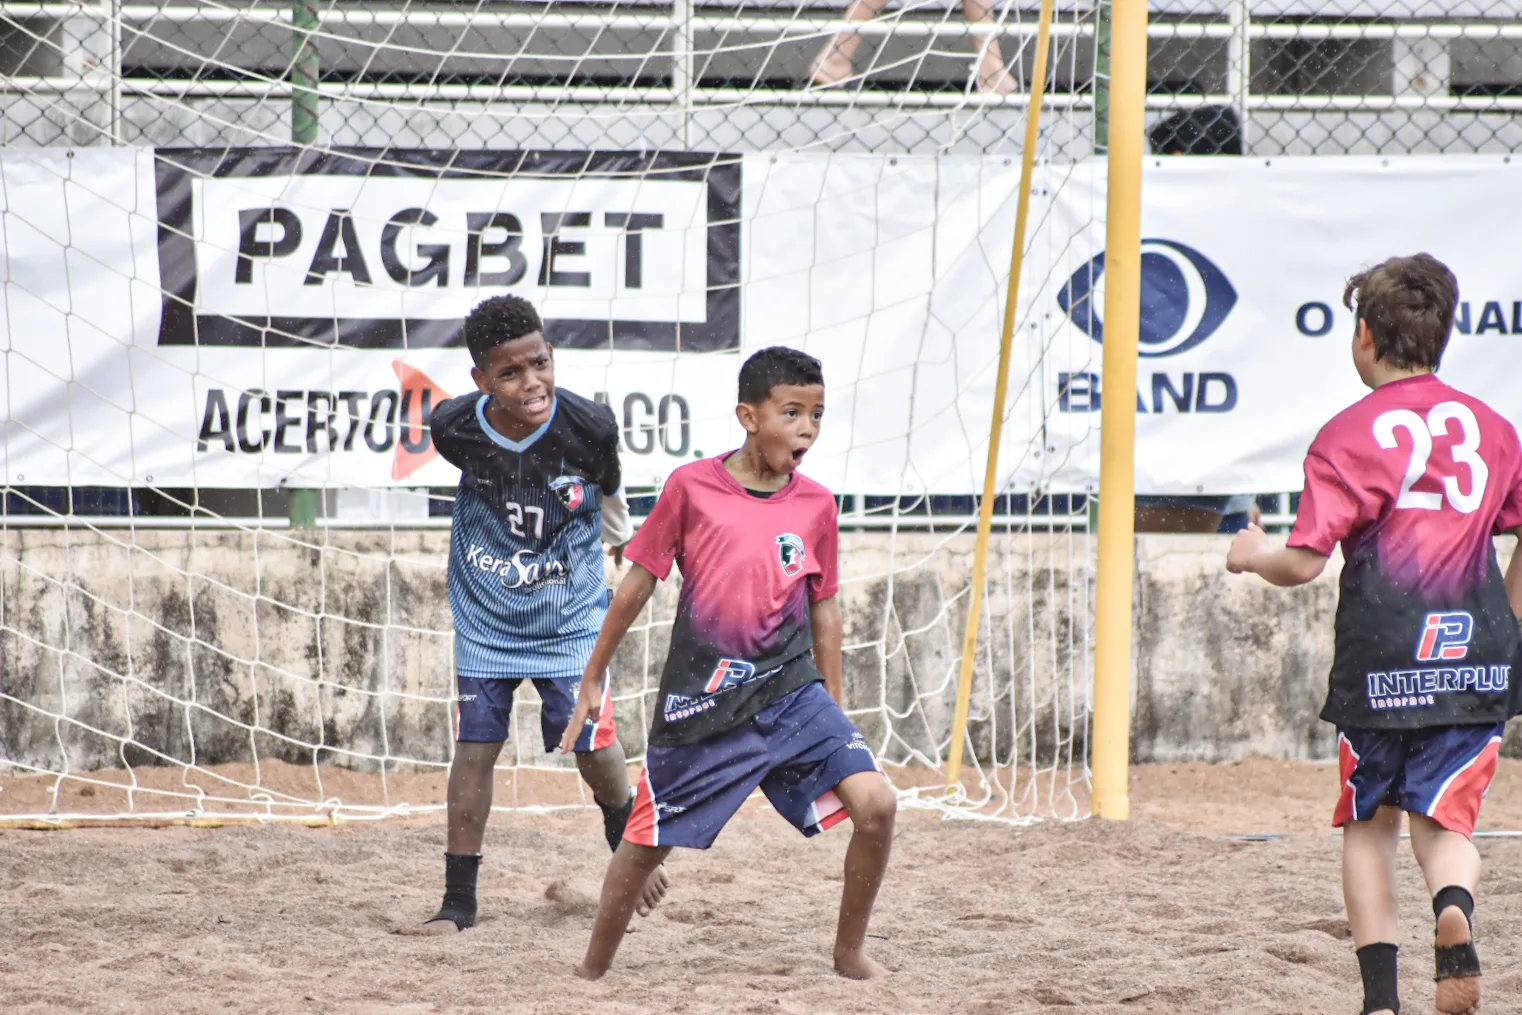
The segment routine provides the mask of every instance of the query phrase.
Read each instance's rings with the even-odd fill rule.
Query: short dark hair
[[[464,328],[466,344],[476,365],[481,366],[490,350],[497,346],[543,330],[542,322],[535,308],[528,300],[512,295],[500,295],[486,299],[475,307],[466,318]]]
[[[1346,285],[1343,301],[1359,320],[1366,321],[1373,336],[1377,357],[1398,368],[1438,368],[1454,323],[1459,295],[1457,278],[1447,266],[1425,252],[1412,256],[1391,258],[1352,277]]]
[[[822,367],[818,360],[798,350],[781,346],[772,346],[758,351],[746,360],[739,371],[738,396],[740,402],[755,405],[765,402],[776,385],[824,385]]]

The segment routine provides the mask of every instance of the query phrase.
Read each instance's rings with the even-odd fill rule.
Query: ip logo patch
[[[727,687],[743,683],[753,677],[756,671],[754,664],[743,660],[722,658],[718,662],[705,688],[705,693],[715,693]]]
[[[1425,662],[1464,660],[1468,653],[1473,633],[1473,618],[1468,612],[1457,611],[1427,614],[1415,654],[1416,661]]]

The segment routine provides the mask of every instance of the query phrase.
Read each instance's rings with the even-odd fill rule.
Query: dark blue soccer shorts
[[[457,675],[457,742],[501,742],[508,739],[514,693],[524,678],[480,678]],[[540,722],[545,751],[550,752],[557,749],[566,726],[574,712],[580,685],[580,677],[563,678],[531,678],[541,700]],[[604,676],[601,714],[596,724],[588,721],[575,746],[575,752],[588,752],[610,746],[617,738],[608,677]]]
[[[1413,730],[1371,730],[1339,727],[1339,759],[1342,790],[1332,820],[1336,828],[1352,821],[1372,820],[1381,805],[1427,816],[1446,829],[1469,837],[1474,831],[1482,801],[1495,774],[1505,723],[1468,726],[1447,726]]]
[[[762,710],[751,721],[698,744],[674,747],[650,747],[624,838],[644,846],[706,848],[758,786],[778,812],[808,837],[820,833],[848,816],[833,788],[851,774],[880,770],[864,738],[819,681],[813,681]]]

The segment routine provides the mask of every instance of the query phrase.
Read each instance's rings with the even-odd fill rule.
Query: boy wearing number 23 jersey
[[[1271,549],[1257,528],[1239,534],[1228,556],[1228,570],[1255,572],[1276,585],[1296,585],[1315,578],[1339,542],[1344,554],[1329,693],[1320,717],[1337,725],[1341,788],[1332,823],[1344,829],[1344,893],[1365,990],[1364,1015],[1397,1013],[1394,855],[1402,812],[1409,815],[1411,845],[1433,896],[1437,1012],[1477,1012],[1481,972],[1470,929],[1480,860],[1470,838],[1496,765],[1505,722],[1517,712],[1518,606],[1522,606],[1522,552],[1502,576],[1492,544],[1496,535],[1522,532],[1522,450],[1514,426],[1479,400],[1444,384],[1434,375],[1451,332],[1458,295],[1456,279],[1443,264],[1424,254],[1390,260],[1352,278],[1344,299],[1357,316],[1352,358],[1371,394],[1327,422],[1310,447],[1297,521],[1284,549]]]

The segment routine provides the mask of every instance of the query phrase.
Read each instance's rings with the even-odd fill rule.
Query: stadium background
[[[0,825],[95,827],[45,833],[0,827],[0,984],[9,1010],[616,1012],[657,1011],[1286,1012],[1320,1015],[1355,1010],[1358,987],[1337,885],[1339,841],[1325,832],[1334,781],[1329,731],[1314,719],[1330,657],[1331,576],[1289,593],[1223,575],[1224,535],[1140,535],[1136,543],[1132,822],[1064,821],[1089,814],[1096,497],[1032,485],[1000,488],[973,689],[963,796],[943,792],[972,565],[975,488],[900,495],[841,488],[849,707],[890,769],[905,804],[870,946],[896,975],[863,987],[831,977],[826,956],[845,835],[801,842],[754,803],[710,852],[674,859],[675,890],[599,985],[572,981],[606,856],[596,815],[572,775],[538,754],[534,697],[524,693],[500,778],[482,878],[483,920],[468,943],[417,936],[437,900],[444,767],[449,760],[450,629],[443,574],[451,489],[27,483],[7,460],[0,538]],[[843,3],[35,3],[0,2],[0,194],[6,226],[28,219],[6,173],[97,149],[277,145],[584,150],[681,148],[746,154],[1019,161],[1033,58],[1034,6],[994,5],[993,27],[968,29],[958,3],[891,3],[863,32],[851,81],[809,88],[810,62],[842,27]],[[1216,153],[1209,164],[1284,157],[1508,157],[1522,145],[1522,11],[1514,0],[1161,0],[1151,5],[1146,105],[1154,152]],[[1106,148],[1108,4],[1059,5],[1039,162],[1065,180]],[[1479,925],[1494,1011],[1522,1005],[1520,763],[1506,759],[1484,815],[1485,894]],[[622,733],[635,753],[675,594],[665,588],[615,666]],[[917,368],[954,399],[988,384],[997,331],[971,333],[976,362],[959,382],[939,373],[945,350],[927,347]],[[969,38],[995,39],[1017,82],[1011,94],[980,92]],[[126,260],[100,263],[61,229],[48,237],[66,266],[158,286]],[[6,325],[7,386],[23,364],[67,362],[70,340],[49,347]],[[5,229],[7,321],[27,298],[13,229]],[[1293,491],[1255,488],[1266,521],[1281,530],[1294,515]],[[1401,863],[1401,911],[1421,915],[1429,901],[1411,863]],[[7,417],[6,450],[65,439]],[[1431,989],[1421,962],[1404,962],[1403,994],[1418,1007]],[[1425,955],[1431,932],[1417,919],[1403,924],[1403,955]],[[980,476],[977,433],[944,465]],[[1094,253],[1088,247],[1059,260],[1053,288]],[[87,322],[98,307],[63,308],[58,317]],[[1102,200],[1079,226],[1103,232]]]
[[[851,79],[829,87],[810,85],[811,61],[842,29],[843,4],[396,4],[11,4],[0,17],[4,144],[14,147],[257,146],[614,149],[917,156],[1016,156],[1026,116],[1035,13],[1007,4],[970,28],[957,4],[892,4],[864,28]],[[5,491],[8,667],[1,705],[8,758],[41,775],[157,761],[182,770],[235,759],[332,760],[381,770],[447,763],[448,624],[440,568],[451,490],[31,486],[15,480]],[[1229,156],[1511,153],[1522,141],[1522,43],[1512,2],[1305,2],[1153,4],[1146,103],[1153,152]],[[990,773],[982,800],[1009,817],[1084,813],[1092,614],[1092,496],[1030,487],[1001,489],[986,653],[969,742]],[[1259,634],[1284,646],[1277,670],[1218,631],[1269,609],[1247,592],[1215,588],[1210,544],[1142,541],[1136,758],[1325,757],[1330,742],[1308,717],[1327,652],[1325,586],[1303,594],[1292,620]],[[939,764],[946,754],[974,494],[892,496],[842,489],[842,524],[852,535],[852,703],[893,762]],[[1058,10],[1039,152],[1042,165],[1070,167],[1105,151],[1109,21],[1105,4]],[[663,645],[659,607],[640,646],[621,660],[622,699],[645,706]],[[974,47],[996,44],[1016,83],[1009,95],[979,88]],[[1292,491],[1257,490],[1266,523],[1282,529],[1294,515]],[[1217,701],[1200,689],[1218,672],[1246,675]],[[1256,727],[1233,714],[1243,698],[1273,703]],[[510,764],[550,764],[529,748]],[[635,512],[648,508],[655,491],[635,491]],[[641,722],[625,726],[637,752]]]

